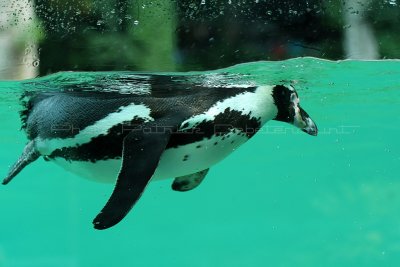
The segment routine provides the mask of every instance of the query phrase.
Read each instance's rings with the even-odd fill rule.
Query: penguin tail
[[[35,144],[34,140],[32,140],[26,145],[22,154],[16,162],[10,169],[7,176],[6,177],[1,184],[5,185],[9,183],[22,169],[39,158],[40,154],[37,150]]]

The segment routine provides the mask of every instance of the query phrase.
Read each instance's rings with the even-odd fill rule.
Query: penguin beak
[[[295,113],[293,124],[297,127],[301,129],[303,131],[313,136],[317,136],[318,132],[318,129],[316,125],[312,119],[310,117],[299,105]]]

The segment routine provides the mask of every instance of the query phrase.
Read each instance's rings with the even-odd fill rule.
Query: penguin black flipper
[[[40,157],[40,153],[36,150],[36,148],[34,140],[32,140],[26,145],[22,154],[19,158],[10,169],[8,174],[1,184],[5,185],[8,184],[22,169],[39,158]]]
[[[179,122],[171,118],[168,118],[147,123],[141,128],[136,130],[132,130],[125,138],[123,142],[122,163],[121,169],[117,179],[116,185],[110,198],[102,210],[93,221],[94,228],[101,230],[106,229],[115,225],[125,217],[140,197],[155,171],[158,165],[160,158],[168,143],[172,132],[176,129]]]
[[[206,169],[199,172],[188,175],[182,176],[175,178],[171,186],[173,190],[183,192],[191,190],[197,187],[203,180],[207,174],[209,170],[210,169]]]

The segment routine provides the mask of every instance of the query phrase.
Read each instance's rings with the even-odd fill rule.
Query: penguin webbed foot
[[[193,189],[197,187],[203,181],[209,170],[210,169],[206,169],[195,173],[175,178],[171,186],[171,187],[174,191],[185,192]]]

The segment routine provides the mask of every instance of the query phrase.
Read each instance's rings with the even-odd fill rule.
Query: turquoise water
[[[312,137],[282,123],[271,122],[251,140],[219,164],[213,167],[204,181],[197,189],[185,193],[175,192],[170,189],[171,180],[152,182],[133,211],[117,226],[105,231],[95,231],[90,223],[112,192],[112,185],[91,182],[66,172],[54,164],[39,160],[28,167],[8,185],[0,188],[0,266],[4,267],[149,266],[400,266],[400,61],[375,61],[363,62],[351,61],[333,62],[307,58],[279,62],[259,62],[243,64],[222,70],[181,74],[183,79],[192,79],[198,82],[264,84],[293,83],[300,95],[302,106],[318,125],[320,132],[317,137]],[[36,80],[0,83],[1,118],[0,147],[1,173],[5,176],[9,167],[19,156],[27,140],[20,128],[18,98],[21,90],[57,89],[60,84],[86,83],[90,91],[90,84],[109,83],[109,90],[120,87],[112,85],[112,75],[129,75],[129,73],[63,73]],[[220,77],[219,72],[228,74]]]

